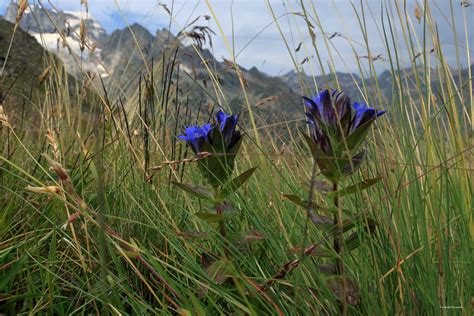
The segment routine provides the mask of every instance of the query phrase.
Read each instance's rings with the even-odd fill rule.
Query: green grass
[[[59,70],[44,83],[49,91],[38,111],[42,120],[36,126],[19,129],[18,122],[0,129],[0,314],[151,314],[155,313],[193,315],[224,314],[335,314],[339,311],[336,300],[317,266],[333,260],[319,257],[308,257],[293,271],[264,291],[258,289],[276,274],[284,264],[298,258],[290,249],[324,241],[324,234],[310,222],[305,231],[306,217],[304,210],[282,198],[282,194],[308,195],[312,161],[293,122],[265,123],[251,104],[246,104],[249,113],[242,116],[242,129],[247,131],[234,175],[254,166],[259,167],[244,188],[231,198],[239,212],[228,224],[228,232],[260,232],[264,239],[236,247],[223,240],[215,226],[197,218],[194,213],[211,210],[212,206],[172,186],[170,181],[201,182],[195,163],[177,163],[165,166],[154,174],[152,183],[145,180],[152,166],[192,155],[176,137],[186,125],[195,121],[198,113],[188,110],[194,104],[186,104],[186,93],[171,88],[161,71],[169,60],[155,63],[154,83],[146,88],[148,97],[142,96],[139,110],[136,95],[122,107],[110,96],[106,97],[99,83],[91,85],[96,97],[78,94],[71,100],[63,75]],[[428,59],[426,55],[413,63],[414,81],[407,80],[401,62],[404,49],[388,49],[386,53],[394,82],[391,97],[384,97],[376,81],[360,87],[361,96],[370,104],[388,111],[369,135],[367,143],[368,157],[360,171],[343,185],[378,176],[383,180],[367,190],[343,197],[343,208],[377,221],[375,234],[364,234],[362,223],[356,227],[363,239],[360,247],[344,256],[347,274],[358,283],[360,303],[348,310],[353,315],[469,315],[473,313],[474,289],[472,279],[474,273],[472,240],[474,233],[472,176],[473,172],[472,127],[473,92],[471,79],[456,82],[456,73],[446,63],[440,48]],[[408,46],[408,54],[414,55],[436,37],[429,9],[424,14],[425,31],[422,39],[415,39],[412,27],[414,16],[399,6],[383,7],[385,23],[380,25],[382,40],[390,47]],[[227,282],[215,282],[203,266],[202,253],[225,259]],[[325,49],[336,59],[339,51],[326,38],[319,36],[303,49],[316,53]],[[335,71],[317,60],[312,61],[315,74],[324,71],[331,86],[337,86]],[[315,4],[306,4],[302,15],[315,26],[320,23]],[[27,187],[59,186],[59,194],[43,194],[29,191]],[[62,182],[50,167],[60,168],[41,154],[46,154],[65,169],[69,178]],[[369,14],[357,5],[353,11],[363,31]],[[226,100],[216,79],[212,89],[225,108]],[[182,232],[199,232],[209,233],[206,240],[185,237]],[[373,62],[367,67],[360,66],[360,75],[369,79],[374,72]],[[314,202],[325,205],[332,203],[323,193],[317,190]],[[395,27],[404,29],[404,42],[398,43],[393,33]],[[314,82],[302,82],[303,91],[314,91]],[[308,29],[294,31],[297,38],[308,36]],[[204,108],[199,114],[199,122],[207,120],[208,114]],[[465,47],[470,47],[466,39],[457,38],[453,28],[453,36]],[[463,28],[463,21],[449,21],[458,28]],[[439,78],[437,86],[432,86],[431,76]],[[70,224],[64,224],[75,213],[79,214]],[[376,39],[366,34],[366,44]],[[241,98],[246,101],[244,84]],[[317,82],[318,87],[324,87],[326,82]],[[274,25],[281,27],[276,16]],[[281,38],[291,47],[289,39]]]

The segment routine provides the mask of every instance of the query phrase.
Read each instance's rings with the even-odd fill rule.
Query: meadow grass
[[[254,166],[259,167],[244,188],[231,198],[239,212],[228,224],[228,232],[249,232],[257,236],[257,241],[233,245],[222,238],[214,225],[195,217],[194,213],[212,210],[212,206],[174,187],[171,182],[199,183],[201,179],[194,162],[182,162],[193,154],[176,137],[189,123],[206,121],[210,115],[204,107],[199,113],[190,109],[195,105],[163,75],[173,62],[172,46],[164,59],[155,62],[140,92],[120,103],[116,96],[128,87],[108,86],[105,91],[99,81],[88,87],[93,93],[82,93],[83,86],[71,87],[61,69],[53,66],[45,83],[47,94],[33,107],[40,118],[35,126],[3,121],[0,142],[0,314],[179,314],[188,315],[234,314],[338,314],[339,307],[318,265],[332,263],[333,259],[316,256],[304,257],[298,267],[266,288],[261,289],[286,264],[302,255],[291,251],[318,242],[326,243],[324,233],[307,220],[305,210],[282,198],[282,194],[294,194],[306,199],[311,178],[312,159],[293,121],[266,123],[248,99],[241,117],[241,129],[247,131],[234,175]],[[367,79],[360,87],[360,95],[353,97],[388,112],[370,133],[366,145],[369,156],[360,171],[343,185],[379,176],[383,179],[374,186],[343,198],[343,208],[377,223],[375,233],[366,234],[363,221],[355,226],[363,241],[357,249],[343,253],[347,275],[357,282],[359,303],[347,312],[356,315],[468,315],[473,313],[473,262],[472,117],[473,101],[472,74],[465,80],[446,62],[440,45],[429,55],[429,42],[437,43],[436,29],[428,2],[420,17],[425,26],[422,39],[413,32],[414,15],[396,2],[382,5],[383,22],[377,38],[365,32],[365,24],[371,14],[363,4],[354,5],[354,18],[358,18],[368,57],[370,40],[384,40],[393,83],[391,95],[387,98],[379,88],[373,60],[359,64],[360,76]],[[314,36],[312,27],[320,28],[318,10],[312,2],[294,9],[288,2],[288,10],[302,11],[300,15],[288,14],[289,19],[306,19],[308,28],[293,31],[296,38],[311,37],[302,47],[316,55],[311,66],[315,74],[325,74],[325,82],[308,82],[301,76],[301,94],[307,94],[328,86],[341,88],[333,64],[339,53],[326,36]],[[225,93],[209,66],[213,85],[209,92],[223,108],[229,107]],[[470,58],[469,41],[457,37],[456,29],[466,25],[447,14],[456,40]],[[209,254],[226,259],[225,270],[205,271]],[[315,190],[314,202],[323,205],[332,203],[323,191]],[[299,64],[294,54],[293,41],[282,36],[295,65]],[[403,54],[410,54],[412,77],[403,66]],[[323,49],[331,54],[328,65],[317,57]],[[274,27],[282,27],[279,17],[274,16]],[[246,86],[241,78],[242,95],[246,97]],[[226,39],[232,57],[232,39]],[[268,2],[269,14],[273,14],[272,4]],[[426,51],[418,58],[414,58],[418,51]],[[301,105],[301,123],[304,119],[304,109]],[[214,20],[219,20],[208,4]],[[402,38],[393,34],[402,31]]]

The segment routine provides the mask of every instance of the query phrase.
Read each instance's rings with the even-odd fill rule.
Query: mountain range
[[[221,100],[221,95],[225,96],[232,109],[236,111],[243,110],[246,97],[250,104],[265,104],[261,110],[267,119],[281,121],[283,117],[293,118],[297,108],[301,109],[300,95],[308,91],[301,87],[314,87],[313,81],[319,84],[326,82],[322,76],[314,77],[292,71],[280,76],[270,76],[260,71],[255,67],[248,69],[238,66],[239,72],[232,62],[223,58],[219,60],[206,48],[198,49],[189,43],[189,38],[194,39],[198,45],[208,39],[209,31],[195,24],[191,31],[175,35],[165,29],[157,30],[154,35],[146,28],[139,24],[134,24],[108,34],[97,20],[85,12],[59,11],[32,5],[25,12],[20,24],[21,29],[35,39],[45,49],[59,57],[70,74],[79,79],[85,72],[92,73],[100,77],[114,95],[127,98],[135,94],[140,81],[152,66],[161,63],[162,77],[165,69],[174,69],[173,81],[180,79],[180,88],[188,92],[187,98],[204,103],[214,100]],[[376,87],[371,78],[364,80],[355,74],[337,72],[329,77],[336,75],[341,88],[356,99],[360,96],[359,87],[366,86],[369,92]],[[378,87],[388,99],[392,96],[393,76],[388,70],[377,76]],[[6,21],[15,22],[18,5],[12,1],[3,16]],[[403,73],[407,80],[413,80],[414,74],[413,69],[404,69]],[[219,81],[221,92],[216,92],[212,85],[212,81]],[[461,74],[463,80],[467,79],[469,73],[465,69]],[[242,92],[242,84],[247,88],[245,98]],[[431,79],[434,84],[437,79],[435,73]],[[4,34],[3,42],[8,34]],[[260,102],[265,99],[269,102]]]

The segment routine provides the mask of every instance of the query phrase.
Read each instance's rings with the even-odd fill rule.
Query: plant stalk
[[[341,311],[343,315],[347,315],[347,292],[346,288],[345,275],[345,271],[343,257],[343,227],[342,210],[339,193],[334,196],[334,204],[338,211],[334,216],[334,224],[337,225],[337,230],[334,237],[333,248],[336,254],[336,263],[335,261],[336,275],[342,276],[342,285],[343,291],[341,299],[342,306],[341,307]],[[334,182],[333,187],[333,192],[338,192],[338,184]]]

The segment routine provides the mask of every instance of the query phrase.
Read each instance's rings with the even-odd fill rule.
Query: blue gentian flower
[[[355,171],[361,164],[365,155],[365,150],[359,151],[359,147],[365,138],[368,132],[370,127],[377,117],[383,115],[386,111],[379,111],[369,107],[364,103],[355,102],[352,104],[349,97],[342,91],[336,90],[324,90],[316,96],[312,98],[304,97],[303,98],[309,110],[306,114],[307,120],[311,128],[311,138],[307,140],[311,148],[314,157],[320,168],[322,173],[329,179],[333,181],[338,181],[340,177],[349,175]]]
[[[221,109],[216,116],[217,123],[227,148],[228,147],[232,147],[232,145],[239,141],[241,137],[241,133],[235,130],[238,122],[238,115],[226,115]]]
[[[331,129],[335,131],[338,127],[338,123],[342,122],[343,118],[347,117],[351,110],[350,104],[350,100],[342,91],[334,90],[330,91],[324,89],[321,93],[311,99],[306,97],[303,97],[307,106],[311,109],[307,114],[308,114],[313,123],[320,123],[317,127],[321,128],[323,127]]]
[[[365,124],[369,124],[373,122],[376,118],[386,113],[385,109],[379,111],[369,107],[364,103],[362,103],[354,102],[353,107],[355,111],[355,116],[351,123],[350,133],[354,131],[358,128]]]
[[[234,164],[235,157],[240,147],[242,136],[241,132],[236,129],[238,121],[238,115],[227,115],[221,109],[216,115],[215,122],[201,126],[190,126],[185,129],[185,134],[177,137],[187,142],[195,154],[203,152],[207,152],[211,154],[210,156],[199,160],[198,162],[202,172],[212,186],[216,188],[224,183],[232,172]]]
[[[192,126],[185,128],[185,135],[179,135],[178,138],[186,141],[190,146],[194,153],[198,154],[202,145],[209,137],[209,133],[211,132],[212,128],[211,124],[206,124],[202,127],[198,126]]]

